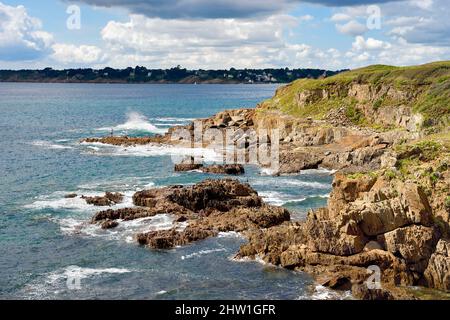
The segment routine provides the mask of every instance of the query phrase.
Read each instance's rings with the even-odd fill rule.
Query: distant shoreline
[[[140,67],[121,69],[106,68],[100,69],[72,69],[56,70],[51,68],[47,68],[40,70],[0,70],[0,82],[35,83],[105,83],[138,84],[278,84],[289,83],[298,79],[314,79],[325,78],[339,73],[343,71],[333,71],[321,69],[295,69],[281,68],[275,69],[271,68],[265,69],[236,69],[232,68],[228,70],[189,70],[179,67],[168,69],[148,69],[144,67]]]
[[[151,82],[128,82],[122,81],[124,82],[116,81],[105,82],[97,81],[16,81],[18,80],[12,81],[6,81],[0,80],[0,83],[18,83],[51,84],[120,84],[141,85],[145,84],[154,85],[165,85],[169,84],[190,85],[270,85],[283,84],[287,84],[290,82],[257,82],[253,83],[243,82],[200,82],[196,83],[184,82],[161,82],[157,81]]]

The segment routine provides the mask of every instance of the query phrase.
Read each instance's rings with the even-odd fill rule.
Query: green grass
[[[262,104],[263,108],[278,110],[284,113],[299,117],[312,117],[320,120],[333,108],[346,107],[349,118],[356,124],[373,126],[378,124],[364,121],[359,113],[357,106],[348,95],[348,84],[367,84],[378,90],[382,86],[390,86],[401,91],[414,93],[415,98],[403,100],[385,96],[380,97],[373,101],[364,102],[371,104],[375,111],[387,106],[409,105],[413,111],[422,114],[425,126],[440,126],[445,128],[450,122],[450,61],[441,61],[418,66],[404,67],[398,67],[382,65],[374,65],[341,73],[324,79],[301,79],[279,89],[276,95]],[[310,90],[319,94],[324,88],[329,95],[326,99],[318,98],[308,104],[299,106],[297,99],[299,93]]]
[[[447,210],[450,210],[450,196],[447,196],[445,200],[445,206]]]

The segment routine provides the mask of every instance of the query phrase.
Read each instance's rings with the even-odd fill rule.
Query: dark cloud
[[[404,0],[300,0],[297,2],[303,2],[316,4],[333,7],[355,6],[360,5],[381,4],[391,2],[395,2],[406,1]]]
[[[103,7],[120,7],[125,8],[134,13],[138,13],[143,14],[149,17],[172,18],[242,18],[269,15],[281,11],[301,2],[338,7],[391,2],[405,0],[77,0],[80,2]]]

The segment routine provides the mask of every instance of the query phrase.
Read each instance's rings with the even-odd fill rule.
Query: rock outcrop
[[[174,166],[174,171],[179,172],[191,171],[196,170],[200,171],[204,173],[216,174],[229,175],[240,175],[245,173],[244,166],[239,164],[226,164],[222,165],[216,164],[217,165],[204,166],[203,164],[189,163],[181,163]]]
[[[119,193],[116,193],[106,192],[104,196],[92,196],[94,197],[86,196],[82,196],[82,200],[83,198],[85,200],[87,204],[91,204],[95,206],[109,206],[120,203],[123,201],[123,195]]]
[[[217,235],[218,233],[231,231],[242,232],[263,228],[267,228],[278,225],[290,219],[289,212],[283,208],[265,204],[257,192],[248,185],[232,179],[225,179],[221,180],[206,180],[192,186],[172,186],[141,191],[134,194],[133,201],[137,207],[114,210],[107,210],[99,212],[92,218],[92,223],[98,223],[106,229],[118,226],[117,220],[129,220],[169,213],[177,216],[176,223],[187,222],[188,226],[184,229],[176,225],[173,229],[157,231],[145,232],[137,235],[138,242],[153,248],[164,249]]]
[[[339,173],[335,177],[327,208],[323,208],[310,212],[305,222],[289,222],[264,230],[255,230],[249,236],[249,242],[241,247],[238,257],[260,258],[267,262],[287,268],[309,272],[318,276],[328,278],[325,282],[331,287],[344,285],[347,278],[355,286],[365,285],[368,267],[373,266],[380,268],[383,290],[373,291],[355,287],[353,291],[360,297],[374,299],[392,299],[391,295],[384,290],[386,286],[395,297],[402,297],[395,290],[395,286],[407,286],[426,283],[433,288],[448,290],[450,253],[447,239],[442,239],[442,227],[434,222],[433,209],[424,190],[417,183],[387,178],[383,175],[361,175],[353,177]]]
[[[441,239],[437,244],[435,252],[431,256],[429,260],[427,268],[424,273],[425,280],[429,287],[435,288],[446,291],[446,292],[450,292],[450,239]]]

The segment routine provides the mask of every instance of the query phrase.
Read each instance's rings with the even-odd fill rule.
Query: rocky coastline
[[[126,220],[166,213],[177,215],[171,230],[146,232],[136,235],[137,243],[151,248],[166,249],[215,236],[220,232],[233,231],[240,232],[249,240],[237,253],[236,258],[259,259],[271,264],[313,274],[320,284],[338,290],[351,290],[356,299],[418,299],[411,287],[422,286],[450,293],[450,140],[447,126],[436,122],[430,124],[426,112],[416,112],[410,103],[415,103],[432,88],[407,86],[399,88],[386,81],[374,84],[360,78],[341,84],[331,78],[319,88],[297,87],[295,83],[281,88],[272,99],[261,104],[255,109],[226,110],[210,118],[199,120],[201,130],[235,130],[234,142],[246,151],[253,146],[246,142],[245,131],[279,130],[279,141],[270,141],[279,145],[279,166],[274,175],[298,173],[307,169],[325,168],[336,171],[327,207],[310,211],[305,221],[291,221],[288,210],[266,204],[251,186],[231,179],[206,180],[193,186],[174,186],[137,192],[133,197],[134,208],[102,211],[93,216],[92,223],[99,223],[103,228],[114,228],[120,219]],[[186,130],[194,139],[195,123],[186,126],[171,128],[166,134],[140,138],[120,137],[89,138],[82,142],[129,146],[141,144],[177,144],[171,135],[178,129]],[[186,163],[176,166],[177,171],[198,170],[209,171],[202,163]],[[309,109],[309,116],[288,113],[283,103],[286,98],[301,113]],[[323,110],[319,118],[315,110],[323,105],[347,102],[351,104]],[[369,278],[378,272],[380,277],[375,288],[368,286]],[[229,173],[224,167],[216,166],[208,172],[223,174]],[[234,164],[232,174],[241,174],[241,168]],[[209,144],[203,140],[201,147]]]

